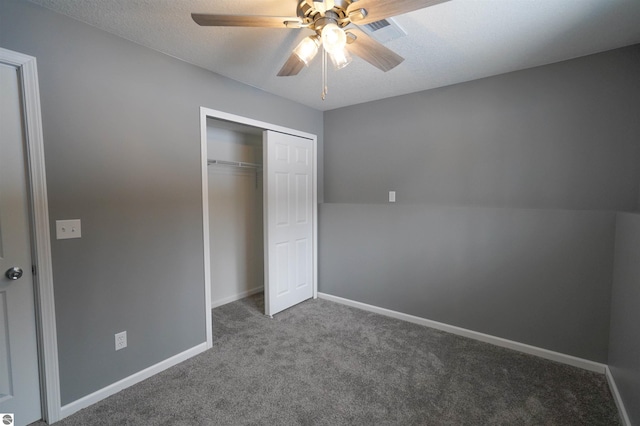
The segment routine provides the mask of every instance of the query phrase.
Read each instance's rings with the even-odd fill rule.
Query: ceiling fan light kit
[[[311,61],[316,55],[320,46],[320,37],[317,35],[313,35],[304,38],[296,47],[293,52],[307,67]]]
[[[345,32],[334,23],[330,22],[323,27],[321,33],[322,43],[324,48],[327,52],[332,53],[343,50],[346,44],[346,36]]]
[[[354,24],[362,25],[445,2],[450,0],[300,0],[296,10],[297,17],[289,17],[238,15],[192,14],[193,21],[202,26],[225,26],[281,28],[308,28],[316,33],[304,38],[296,47],[279,72],[277,76],[295,76],[314,59],[321,47],[323,51],[323,100],[326,93],[326,55],[330,58],[335,69],[342,69],[351,62],[352,54],[358,56],[384,72],[391,70],[401,63],[404,59],[359,29]]]
[[[352,59],[351,55],[349,53],[346,49],[342,49],[336,52],[330,53],[329,52],[329,56],[335,69],[339,70],[345,67],[351,63]]]

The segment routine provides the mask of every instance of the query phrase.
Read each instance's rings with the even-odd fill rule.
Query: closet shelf
[[[225,160],[210,159],[208,161],[208,165],[220,165],[252,169],[258,170],[262,169],[262,165],[253,163],[229,161]]]

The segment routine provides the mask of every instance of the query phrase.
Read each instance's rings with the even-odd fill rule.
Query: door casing
[[[292,135],[312,140],[313,166],[313,176],[312,193],[313,207],[312,211],[313,229],[313,253],[312,258],[313,280],[313,298],[317,298],[317,180],[317,136],[312,134],[240,116],[204,107],[200,107],[201,154],[201,171],[203,210],[203,232],[204,254],[205,298],[206,320],[206,330],[207,348],[212,347],[211,289],[210,246],[208,195],[207,146],[207,118],[218,119],[258,128]]]
[[[13,67],[18,71],[21,87],[24,118],[25,148],[27,155],[27,171],[31,221],[32,258],[36,272],[34,276],[35,307],[38,342],[38,354],[40,374],[40,383],[43,419],[50,423],[59,420],[61,407],[54,297],[53,284],[46,176],[37,66],[36,58],[6,49],[0,47],[0,62]]]

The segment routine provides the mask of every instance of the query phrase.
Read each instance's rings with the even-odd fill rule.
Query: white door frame
[[[15,67],[18,71],[21,85],[24,116],[24,132],[25,132],[30,203],[33,262],[36,268],[34,280],[36,323],[38,335],[38,341],[42,414],[44,420],[50,423],[59,420],[61,404],[53,283],[46,177],[38,78],[36,58],[5,49],[0,48],[0,63]]]
[[[317,169],[317,136],[312,134],[228,113],[203,107],[200,110],[202,190],[203,212],[204,271],[205,281],[205,300],[207,345],[209,349],[212,345],[211,290],[210,245],[209,222],[209,216],[207,156],[207,117],[236,123],[292,135],[312,140],[313,164],[313,177],[312,192],[313,207],[312,211],[313,227],[313,298],[317,298]]]

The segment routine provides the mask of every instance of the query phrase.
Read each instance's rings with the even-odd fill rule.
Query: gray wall
[[[607,361],[615,218],[613,211],[637,209],[640,178],[640,124],[636,117],[640,107],[640,44],[592,56],[447,87],[325,112],[325,203],[320,210],[320,291],[601,362]],[[385,205],[389,190],[397,191],[397,205]]]
[[[638,332],[638,324],[640,324],[640,214],[619,213],[617,217],[614,278],[612,296],[611,332],[610,336],[609,363],[610,369],[620,392],[632,424],[640,424],[640,336]]]
[[[60,219],[82,219],[82,240],[52,240],[55,297],[63,405],[68,403],[205,341],[199,106],[204,106],[316,134],[322,142],[322,113],[241,84],[161,54],[24,1],[0,0],[0,46],[38,58],[51,222]],[[114,352],[114,332],[128,331],[129,348]]]
[[[635,210],[638,206],[640,176],[639,113],[640,105],[640,45],[546,66],[325,112],[325,203],[385,203],[388,190],[397,190],[398,202],[536,208],[603,210]]]
[[[599,212],[451,207],[433,207],[420,204],[375,205],[359,204],[322,204],[321,208],[320,291],[409,314],[597,361],[607,361],[610,288],[615,213]]]

